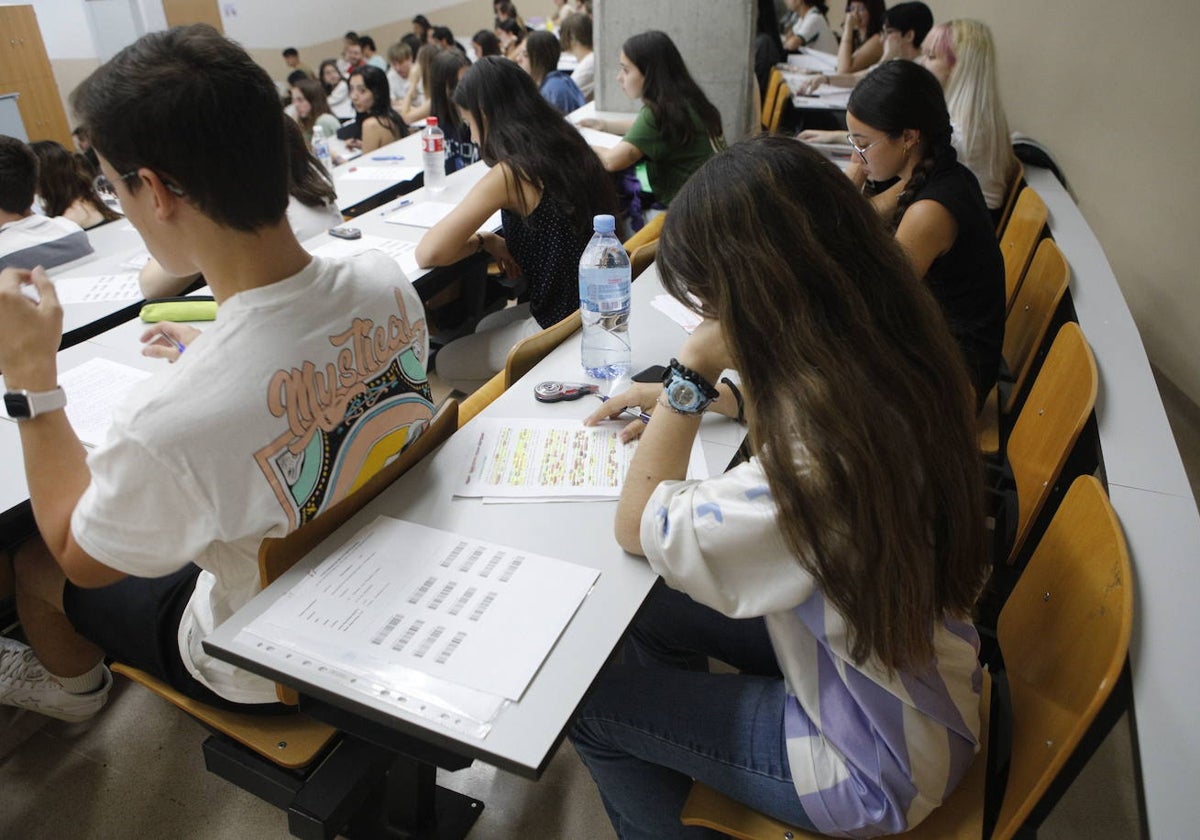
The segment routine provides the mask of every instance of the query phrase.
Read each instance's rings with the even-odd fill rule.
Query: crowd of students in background
[[[621,136],[610,146],[592,148],[563,116],[583,106],[596,92],[590,2],[555,0],[545,28],[531,28],[510,0],[496,0],[494,25],[461,43],[450,29],[416,16],[410,33],[381,51],[371,36],[347,32],[340,55],[309,66],[289,47],[285,127],[290,205],[270,230],[287,247],[338,220],[331,176],[310,153],[314,132],[336,134],[367,153],[399,139],[431,116],[445,131],[448,173],[482,160],[491,168],[415,248],[420,266],[447,266],[481,253],[526,286],[522,297],[441,350],[436,369],[451,384],[469,390],[499,371],[512,344],[568,316],[578,305],[576,269],[597,214],[621,215],[632,230],[653,214],[667,213],[659,257],[667,291],[705,319],[668,371],[706,396],[714,409],[748,423],[757,456],[724,477],[680,483],[698,413],[676,406],[658,385],[637,385],[589,418],[597,423],[634,404],[653,412],[618,509],[617,538],[631,553],[644,554],[676,591],[658,588],[634,628],[627,664],[605,672],[570,733],[621,836],[675,837],[681,799],[695,777],[796,825],[845,834],[901,831],[923,818],[956,785],[978,743],[976,637],[965,620],[982,578],[981,523],[973,416],[998,376],[1005,312],[1003,266],[995,236],[996,217],[1016,168],[997,85],[995,48],[987,25],[967,19],[938,23],[925,3],[850,0],[837,33],[823,1],[789,0],[782,20],[772,0],[758,3],[754,65],[760,86],[790,51],[829,53],[836,68],[803,84],[851,87],[845,129],[752,139],[727,148],[721,116],[667,33],[632,33],[609,59],[623,93],[640,106],[631,120],[591,118],[580,124]],[[88,229],[118,217],[97,192],[97,159],[45,141],[28,145],[0,137],[0,268],[35,254],[43,266],[78,256]],[[854,152],[843,176],[804,142],[847,143]],[[191,282],[153,264],[153,291],[171,295]],[[705,673],[708,654],[728,658],[742,673],[716,680]],[[242,67],[243,57],[202,31],[199,46]],[[224,688],[195,665],[205,700]],[[740,372],[744,389],[715,380],[726,367]],[[909,684],[933,673],[937,687],[917,696]],[[771,750],[754,749],[737,723],[743,720]],[[167,203],[190,193],[163,181]],[[503,234],[480,228],[499,211]],[[675,739],[704,749],[663,747]]]

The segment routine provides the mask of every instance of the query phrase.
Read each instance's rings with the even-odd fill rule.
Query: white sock
[[[84,694],[94,691],[102,686],[104,682],[105,666],[101,660],[91,669],[80,675],[73,677],[65,677],[54,675],[68,693],[75,694]]]

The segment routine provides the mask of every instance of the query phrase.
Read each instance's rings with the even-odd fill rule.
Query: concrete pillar
[[[626,97],[616,82],[621,46],[628,37],[650,29],[658,29],[667,33],[679,49],[693,77],[722,115],[726,141],[731,143],[745,136],[754,126],[754,99],[756,88],[753,75],[754,0],[595,0],[594,46],[596,57],[596,108],[601,111],[636,112],[640,106]]]

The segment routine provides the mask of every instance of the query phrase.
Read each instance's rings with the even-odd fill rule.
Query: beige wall
[[[1200,51],[1197,47],[1200,6],[1178,0],[1147,0],[1133,5],[1093,0],[1003,0],[936,0],[930,3],[939,21],[971,16],[990,24],[997,43],[1002,94],[1012,129],[1036,138],[1051,150],[1067,177],[1081,209],[1104,249],[1139,327],[1152,363],[1196,402],[1200,402],[1200,242],[1198,221],[1188,210],[1187,198],[1200,198]]]

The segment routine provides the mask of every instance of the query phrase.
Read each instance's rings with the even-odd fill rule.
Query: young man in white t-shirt
[[[395,263],[377,252],[338,262],[311,257],[298,243],[286,219],[288,172],[283,119],[270,78],[242,49],[205,24],[146,35],[96,71],[72,95],[73,108],[91,133],[103,174],[155,258],[174,275],[203,273],[219,305],[218,318],[204,333],[179,325],[163,325],[173,345],[152,344],[149,355],[178,356],[177,363],[142,384],[118,410],[106,443],[86,453],[63,412],[55,361],[62,315],[52,285],[41,271],[0,273],[0,370],[4,371],[7,409],[19,419],[30,495],[40,536],[25,542],[14,554],[18,609],[30,647],[0,638],[0,703],[30,708],[66,720],[83,720],[103,707],[111,682],[104,655],[149,671],[191,697],[217,705],[275,710],[272,683],[205,655],[200,642],[258,591],[257,550],[262,538],[286,535],[344,497],[424,431],[433,415],[425,372],[428,344],[420,298]],[[234,119],[246,132],[226,141],[204,129],[219,119]]]
[[[33,207],[38,178],[38,161],[31,148],[19,139],[0,134],[0,269],[11,267],[29,269],[39,265],[48,268],[69,262],[91,253],[93,249],[84,231],[78,224],[64,217],[49,217],[34,213]]]

